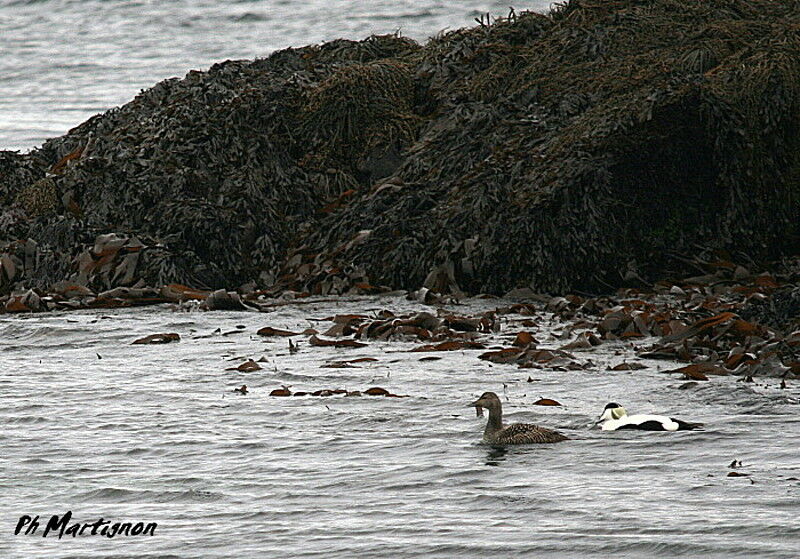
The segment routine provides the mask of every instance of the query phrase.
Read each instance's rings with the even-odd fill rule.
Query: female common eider
[[[531,424],[513,424],[505,427],[502,422],[502,408],[501,401],[494,392],[486,392],[478,400],[468,405],[478,408],[483,408],[489,410],[489,418],[483,436],[483,441],[490,444],[500,445],[513,444],[552,443],[568,440],[566,436],[556,431]]]
[[[632,429],[652,431],[666,431],[689,430],[703,427],[701,423],[690,423],[677,419],[665,416],[655,415],[640,414],[628,416],[625,408],[616,403],[609,403],[605,407],[603,412],[597,422],[597,424],[602,423],[601,430],[610,430]]]

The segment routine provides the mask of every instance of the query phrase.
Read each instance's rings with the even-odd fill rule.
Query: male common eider
[[[553,443],[568,440],[566,436],[556,431],[531,424],[515,424],[504,426],[502,422],[502,408],[501,401],[494,392],[486,392],[478,400],[468,405],[478,408],[483,408],[489,410],[489,418],[483,436],[483,441],[490,444],[500,445],[513,444],[548,443]]]
[[[628,416],[625,408],[616,403],[609,403],[605,407],[603,412],[597,422],[597,424],[602,423],[601,430],[611,430],[631,429],[653,431],[666,431],[689,430],[703,427],[701,423],[689,423],[678,419],[657,415],[640,414]]]

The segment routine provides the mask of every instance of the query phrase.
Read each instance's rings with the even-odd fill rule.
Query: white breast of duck
[[[667,431],[690,430],[701,428],[702,424],[698,423],[691,423],[666,416],[645,414],[627,415],[625,408],[615,403],[608,403],[605,408],[598,421],[601,425],[601,429],[608,431],[631,429],[637,430],[656,431]]]

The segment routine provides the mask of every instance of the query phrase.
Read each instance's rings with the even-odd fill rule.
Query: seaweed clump
[[[368,239],[347,249],[344,260],[371,272],[374,281],[399,286],[425,285],[441,289],[498,292],[527,285],[539,291],[606,290],[632,277],[655,279],[671,271],[673,253],[693,253],[697,245],[738,249],[766,259],[798,248],[790,240],[797,230],[797,179],[798,63],[797,15],[790,2],[596,2],[572,1],[545,16],[529,14],[445,35],[426,45],[418,66],[418,79],[425,84],[433,114],[395,176],[396,187],[377,188],[340,211],[331,227],[319,227],[310,239],[316,248],[337,247],[365,228],[372,232]]]
[[[79,279],[93,289],[174,283],[209,289],[244,284],[317,293],[370,292],[380,286],[433,289],[442,292],[502,292],[522,286],[539,291],[604,290],[634,279],[654,280],[672,273],[676,254],[692,253],[698,246],[741,251],[763,260],[796,251],[800,157],[797,130],[800,113],[800,16],[793,1],[741,0],[571,0],[545,14],[521,13],[437,36],[422,46],[402,37],[385,36],[285,50],[255,61],[230,61],[156,85],[123,107],[98,116],[27,155],[0,154],[0,248],[14,263],[14,277],[0,284],[0,294],[22,285],[44,288],[57,281]],[[115,233],[124,249],[105,259],[97,237]],[[41,193],[42,204],[32,204],[31,192]]]

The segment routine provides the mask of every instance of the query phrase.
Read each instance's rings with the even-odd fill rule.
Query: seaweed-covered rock
[[[571,0],[547,14],[523,13],[440,35],[421,46],[403,37],[385,36],[285,50],[255,61],[230,61],[157,84],[126,105],[94,118],[27,155],[0,152],[0,249],[14,265],[14,278],[0,281],[0,293],[70,279],[87,283],[94,289],[174,283],[219,290],[254,281],[260,286],[314,293],[370,292],[385,286],[451,292],[502,292],[527,286],[537,291],[610,288],[630,278],[663,278],[678,253],[693,252],[697,246],[743,250],[759,259],[796,251],[800,157],[800,40],[796,2],[759,0]],[[96,239],[112,234],[144,245],[138,254],[118,252],[94,275],[83,274]],[[18,254],[26,238],[37,246],[27,261]]]
[[[539,290],[595,289],[619,284],[632,265],[651,278],[664,273],[666,251],[693,251],[696,244],[737,248],[763,256],[797,248],[784,243],[797,224],[797,149],[798,36],[794,30],[798,14],[784,3],[706,2],[571,2],[545,17],[529,14],[495,24],[446,35],[426,45],[419,78],[429,82],[438,117],[430,120],[397,174],[406,189],[382,189],[351,203],[334,218],[332,226],[317,228],[310,243],[324,253],[364,227],[374,233],[342,258],[369,271],[373,281],[409,286],[418,285],[436,269],[453,269],[453,288],[498,292],[528,284]],[[468,239],[473,243],[469,257],[463,247]]]
[[[0,209],[11,205],[18,192],[43,177],[45,168],[44,162],[35,156],[23,155],[16,152],[0,151]]]
[[[414,88],[410,65],[396,62],[379,61],[366,64],[353,64],[340,69],[310,92],[301,116],[304,135],[315,144],[314,156],[322,159],[322,168],[345,165],[346,170],[367,172],[371,178],[381,178],[392,173],[399,162],[399,153],[414,140],[419,119],[412,112],[414,101]]]
[[[749,300],[740,314],[745,320],[749,320],[788,332],[800,326],[800,288],[796,286],[791,286],[786,288],[778,290],[769,297]]]

